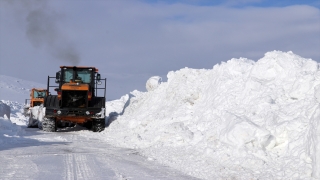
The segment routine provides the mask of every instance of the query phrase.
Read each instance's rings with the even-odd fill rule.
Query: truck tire
[[[95,132],[99,132],[104,131],[105,127],[105,120],[104,118],[102,119],[93,119],[92,124],[92,131]]]
[[[42,127],[43,131],[50,132],[55,132],[57,129],[57,125],[55,119],[56,118],[45,118],[47,117],[43,118],[42,125]]]
[[[88,130],[92,130],[93,125],[93,121],[88,121],[84,123],[83,122],[83,127],[87,128]]]
[[[59,101],[57,95],[49,95],[45,97],[44,103],[44,107],[59,107]]]
[[[49,105],[50,103],[51,95],[49,95],[45,97],[44,102],[44,107],[51,107]]]
[[[106,107],[105,106],[105,98],[103,97],[93,97],[89,104],[89,107],[102,108]]]

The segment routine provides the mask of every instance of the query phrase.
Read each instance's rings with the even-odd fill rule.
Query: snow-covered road
[[[1,179],[62,179],[68,180],[81,179],[113,179],[117,180],[128,179],[137,179],[141,180],[158,179],[195,179],[170,168],[159,164],[157,162],[142,156],[135,150],[119,148],[114,147],[99,138],[94,138],[95,133],[87,131],[86,136],[81,135],[85,130],[78,131],[74,129],[52,133],[46,133],[36,128],[32,129],[22,127],[20,136],[11,136],[3,137],[3,142],[0,148],[0,175]],[[88,132],[93,135],[88,137]]]

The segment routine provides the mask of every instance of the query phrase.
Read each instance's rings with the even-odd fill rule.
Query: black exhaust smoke
[[[50,8],[46,0],[4,0],[9,7],[16,11],[16,14],[26,20],[25,22],[26,26],[26,34],[32,45],[37,48],[43,47],[49,53],[55,58],[69,63],[75,66],[79,64],[80,60],[80,56],[73,43],[69,41],[66,36],[58,25],[58,22],[64,17],[60,14]]]

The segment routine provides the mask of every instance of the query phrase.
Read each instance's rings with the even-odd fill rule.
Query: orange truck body
[[[46,97],[44,101],[45,113],[45,119],[49,124],[53,124],[53,122],[66,121],[71,123],[84,124],[88,124],[93,126],[93,131],[103,131],[105,124],[104,120],[105,114],[105,107],[106,79],[100,79],[100,75],[97,68],[93,67],[75,66],[60,66],[60,71],[56,72],[56,77],[48,77],[47,91],[52,88],[58,93],[55,95],[51,94]],[[56,86],[52,86],[49,79],[55,79]],[[56,131],[57,128],[52,128],[48,125],[47,131]],[[101,96],[98,96],[98,90],[104,91]],[[102,80],[104,83],[104,87],[97,87],[100,85]]]

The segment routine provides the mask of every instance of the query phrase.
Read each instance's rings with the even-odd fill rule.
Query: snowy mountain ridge
[[[291,52],[272,51],[266,53],[264,57],[255,62],[245,58],[233,59],[216,65],[211,69],[196,69],[186,68],[169,72],[167,82],[161,82],[161,77],[156,76],[149,79],[146,86],[147,92],[134,91],[122,97],[118,100],[106,102],[107,115],[111,122],[109,126],[101,133],[96,134],[86,131],[82,131],[80,135],[104,139],[114,146],[133,148],[149,158],[179,170],[189,175],[203,179],[315,179],[320,178],[320,138],[318,133],[320,129],[320,74],[319,65],[316,61],[301,57]],[[26,120],[19,116],[19,110],[15,110],[10,119],[18,124]],[[3,103],[13,106],[10,98],[5,93],[1,96]],[[0,134],[4,129],[2,127],[6,118],[0,118]],[[1,77],[0,84],[4,84]]]
[[[33,88],[44,88],[48,87],[44,84],[34,82],[8,76],[4,75],[0,75],[0,99],[6,100],[15,101],[22,103],[24,103],[24,100],[30,97],[30,90]]]

